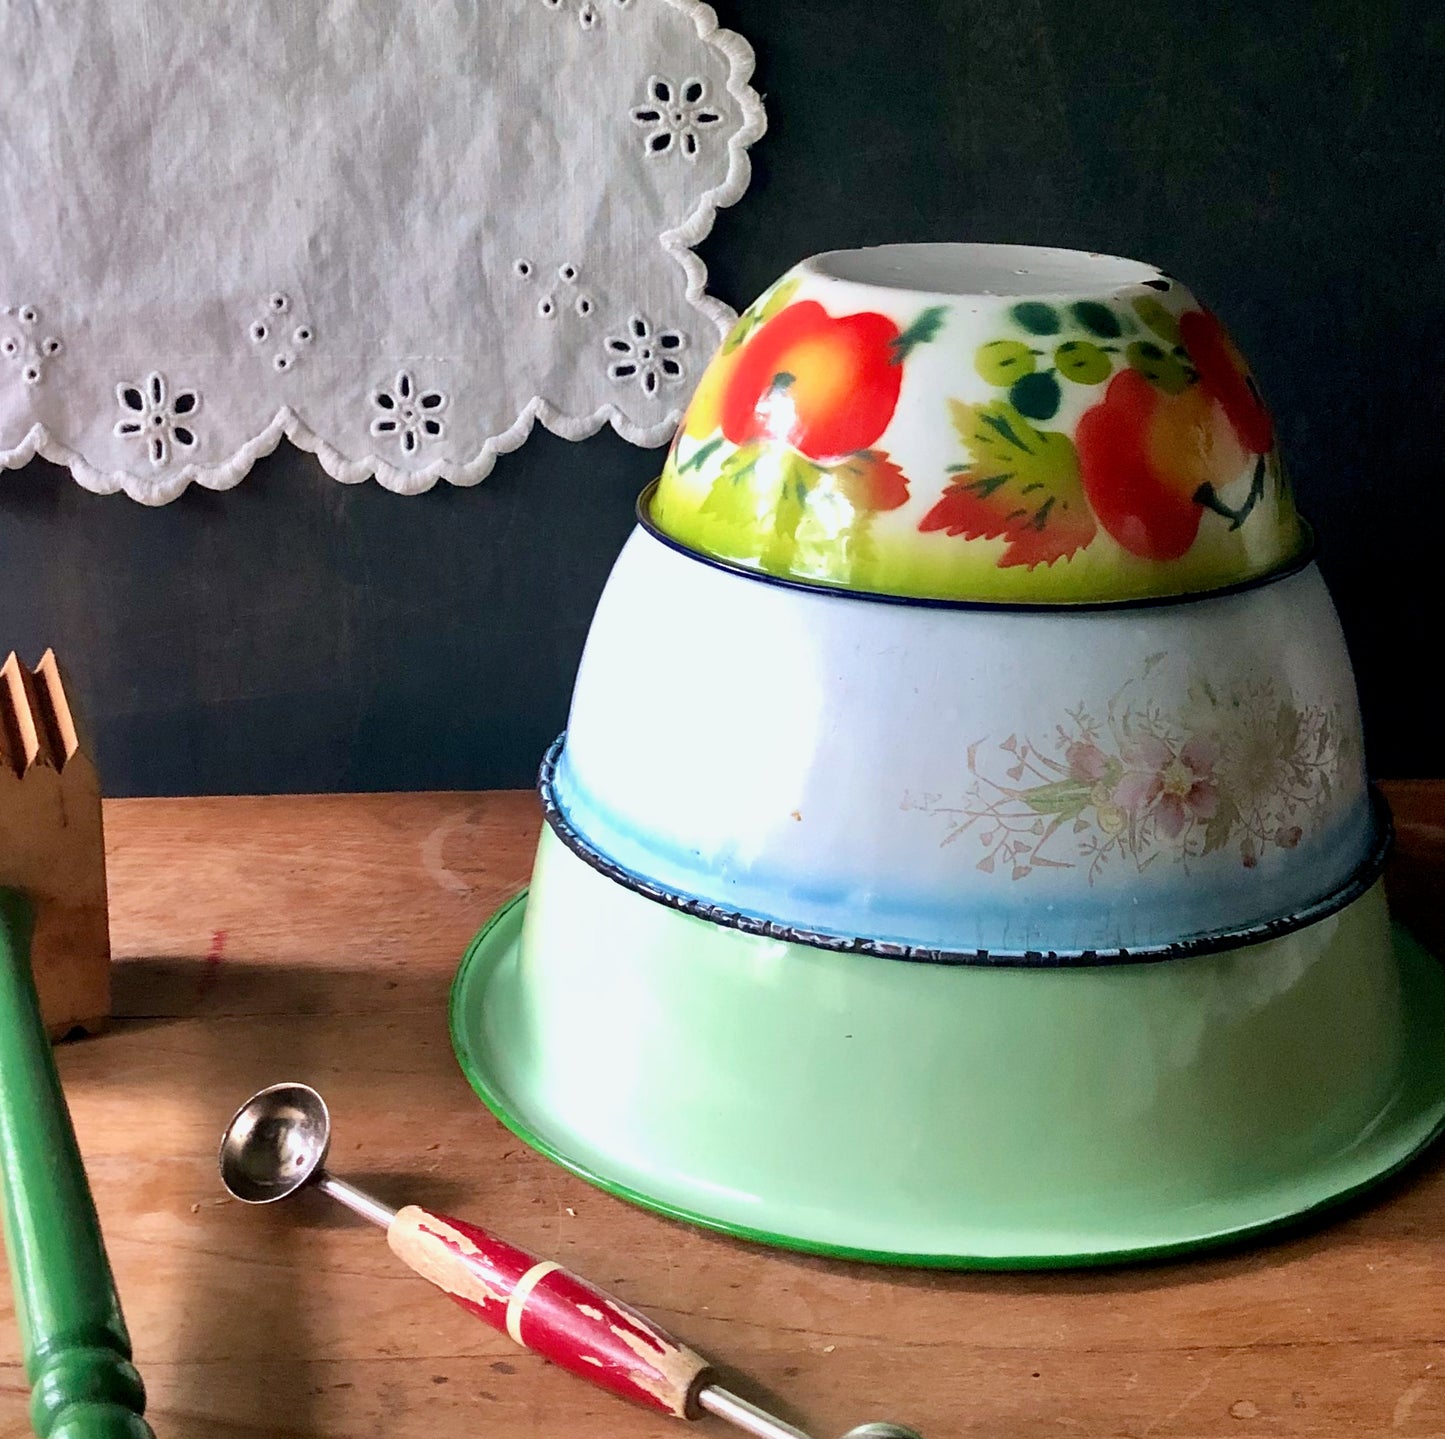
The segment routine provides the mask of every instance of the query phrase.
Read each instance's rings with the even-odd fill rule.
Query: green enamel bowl
[[[802,1250],[899,1263],[964,1267],[1070,1266],[1192,1250],[1282,1226],[1352,1196],[1403,1166],[1445,1123],[1445,972],[1391,920],[1379,883],[1327,918],[1262,943],[1154,963],[1035,969],[933,964],[834,952],[725,927],[657,903],[593,869],[545,830],[530,890],[500,911],[468,950],[452,992],[451,1033],[465,1074],[496,1115],[528,1143],[589,1180],[634,1202],[720,1231]]]

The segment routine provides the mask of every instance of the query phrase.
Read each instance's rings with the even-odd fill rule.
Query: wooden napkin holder
[[[34,977],[45,1027],[51,1039],[100,1029],[110,1013],[110,953],[99,777],[79,735],[54,653],[49,650],[32,672],[12,652],[0,668],[0,885],[25,891],[33,904],[36,918],[31,952]]]

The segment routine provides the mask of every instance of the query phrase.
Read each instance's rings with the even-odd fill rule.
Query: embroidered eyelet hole
[[[15,355],[19,348],[17,343],[13,338],[7,337],[0,344],[0,350],[5,356],[9,357]]]
[[[642,380],[642,386],[645,392],[650,395],[656,392],[658,384],[657,376],[655,371],[649,370],[644,373]]]
[[[564,264],[559,267],[558,274],[563,281],[567,283],[573,283],[577,278],[578,272],[575,266],[568,264]]]
[[[25,367],[22,372],[22,378],[26,384],[33,385],[39,382],[41,376],[41,372],[38,367],[32,364]]]
[[[689,157],[695,157],[698,152],[698,144],[696,133],[690,128],[682,132],[682,147],[685,154]]]
[[[661,367],[664,374],[670,378],[680,378],[683,372],[681,364],[675,359],[665,356],[661,361]]]
[[[172,408],[174,414],[185,415],[193,413],[198,407],[198,395],[192,391],[184,391],[176,396]]]
[[[308,327],[303,326],[297,328],[293,333],[293,338],[296,343],[301,344],[306,344],[310,342],[312,338],[312,330]]]
[[[672,131],[662,131],[652,136],[648,142],[649,151],[654,154],[660,154],[668,150],[672,146],[673,136]]]
[[[438,392],[432,391],[422,395],[419,400],[420,407],[425,410],[437,410],[443,407],[446,398]]]
[[[422,421],[422,429],[429,435],[434,437],[439,436],[442,432],[442,425],[440,421],[430,418],[428,418]]]
[[[578,17],[579,23],[584,30],[593,28],[597,22],[597,15],[591,4],[586,4],[579,10]]]
[[[689,106],[694,106],[701,102],[705,94],[705,85],[703,81],[695,77],[686,81],[682,90],[682,97],[683,103]]]
[[[414,430],[407,429],[403,431],[401,438],[401,443],[403,450],[409,453],[413,452],[416,447],[416,439]]]
[[[144,398],[139,388],[132,386],[126,386],[121,390],[120,397],[123,405],[129,410],[140,412],[145,409]]]
[[[625,354],[631,352],[631,346],[627,341],[615,338],[607,340],[607,348],[614,353]]]
[[[553,301],[550,297],[545,297],[538,304],[537,309],[540,316],[544,318],[551,318],[556,310]]]
[[[612,366],[609,371],[610,376],[615,379],[627,378],[637,373],[637,365],[630,363],[620,363]]]
[[[640,351],[639,359],[644,362],[649,362],[652,358],[652,350],[649,348],[645,348]]]
[[[522,258],[518,258],[514,263],[514,269],[516,274],[523,279],[530,277],[533,268],[531,262]]]
[[[250,328],[250,337],[253,343],[262,343],[268,338],[269,332],[268,328],[263,322],[257,321]]]
[[[284,352],[275,355],[273,359],[273,366],[277,372],[283,372],[290,368],[291,364],[291,358]]]
[[[700,125],[710,125],[718,122],[723,118],[720,114],[709,111],[701,111],[693,116],[693,123]]]
[[[194,433],[189,429],[183,426],[175,426],[172,431],[173,437],[178,444],[188,448],[193,447],[196,441]]]
[[[41,348],[42,353],[48,357],[52,357],[58,354],[63,347],[61,342],[58,338],[50,337],[43,341]]]
[[[38,319],[38,313],[34,306],[28,305],[24,305],[18,311],[18,318],[23,324],[32,325],[36,323]]]
[[[373,401],[378,407],[389,411],[395,409],[395,402],[391,394],[385,391],[377,391],[373,396]]]
[[[158,465],[165,462],[166,454],[166,443],[163,437],[157,436],[150,441],[150,456],[152,463]]]
[[[289,307],[289,299],[284,293],[276,292],[271,295],[268,302],[271,309],[277,313],[285,313]]]
[[[665,332],[658,336],[656,342],[660,349],[677,350],[683,347],[684,338],[679,332]]]
[[[397,422],[393,419],[379,418],[372,423],[372,432],[377,434],[392,433],[397,429]]]
[[[159,414],[153,414],[150,420],[152,427],[159,428],[164,426],[165,422],[164,416]]]
[[[116,424],[114,432],[117,436],[132,437],[139,435],[142,430],[140,423],[133,421],[121,421]]]
[[[152,405],[159,406],[164,403],[165,395],[164,381],[159,374],[155,373],[148,377],[147,386]]]
[[[396,396],[403,401],[410,400],[413,393],[413,384],[411,375],[406,371],[400,371],[396,380]]]
[[[586,296],[580,296],[577,301],[575,307],[577,314],[584,318],[591,314],[593,308],[592,301]]]
[[[629,323],[629,327],[634,337],[639,340],[643,340],[648,336],[649,328],[645,319],[639,316],[633,316]]]
[[[672,104],[672,91],[671,86],[665,78],[658,76],[653,76],[649,82],[649,94],[659,103],[666,106]]]

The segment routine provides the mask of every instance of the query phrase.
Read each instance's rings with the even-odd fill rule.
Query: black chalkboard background
[[[1445,744],[1426,680],[1439,651],[1445,527],[1445,9],[1427,0],[1325,0],[1203,6],[1132,0],[1091,7],[1073,0],[732,0],[717,11],[754,43],[771,132],[754,148],[755,183],[702,247],[718,295],[739,306],[800,257],[822,249],[909,239],[988,239],[1105,249],[1151,261],[1184,278],[1229,323],[1273,404],[1290,466],[1349,635],[1363,697],[1372,767],[1381,776],[1445,774]],[[106,786],[112,794],[505,786],[530,784],[540,753],[561,726],[590,611],[661,452],[629,448],[609,432],[575,445],[539,432],[478,487],[405,498],[328,479],[310,456],[284,447],[228,495],[193,490],[162,510],[89,494],[45,463],[0,476],[0,642],[33,661],[53,643],[91,720]]]

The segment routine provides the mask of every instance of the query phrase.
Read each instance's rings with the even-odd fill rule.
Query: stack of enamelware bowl
[[[547,756],[540,781],[546,819],[530,891],[498,914],[469,951],[453,996],[453,1036],[469,1077],[500,1118],[540,1150],[619,1195],[713,1228],[801,1249],[930,1265],[1072,1264],[1191,1248],[1282,1225],[1390,1174],[1433,1137],[1445,1116],[1445,986],[1436,962],[1391,924],[1379,879],[1390,824],[1366,780],[1356,694],[1342,633],[1281,470],[1269,411],[1218,319],[1158,269],[1108,256],[1014,247],[923,244],[834,253],[800,264],[745,313],[709,368],[596,610],[565,735]]]

